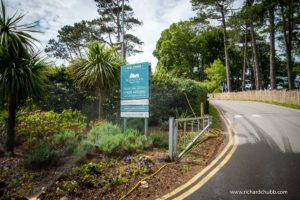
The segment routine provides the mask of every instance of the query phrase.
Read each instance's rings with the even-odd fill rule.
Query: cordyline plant
[[[27,24],[19,24],[25,16],[16,12],[12,17],[6,15],[6,9],[4,4],[1,0],[0,27],[0,98],[7,104],[8,108],[7,133],[6,144],[6,150],[13,155],[14,153],[16,114],[17,111],[22,102],[29,98],[36,99],[41,97],[44,91],[44,88],[47,78],[44,72],[45,66],[44,61],[37,55],[33,55],[36,39],[29,34],[37,31],[34,29],[36,25],[35,23]]]
[[[104,45],[97,42],[93,42],[88,46],[88,50],[86,58],[74,60],[70,64],[71,74],[75,84],[80,87],[85,88],[95,88],[97,92],[98,96],[99,104],[99,120],[103,119],[103,104],[106,94],[107,90],[111,88],[116,85],[119,81],[119,73],[122,62],[121,58],[114,48],[108,48]]]

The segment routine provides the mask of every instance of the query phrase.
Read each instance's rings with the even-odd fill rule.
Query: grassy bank
[[[294,109],[296,109],[300,110],[300,105],[285,103],[274,102],[266,101],[258,101],[256,102],[260,102],[276,105],[286,107]]]
[[[211,128],[221,129],[221,120],[220,115],[218,111],[214,106],[210,104],[209,107],[209,113],[212,117],[212,124]]]

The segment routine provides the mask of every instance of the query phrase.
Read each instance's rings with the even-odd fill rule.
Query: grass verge
[[[212,117],[212,123],[211,128],[216,129],[220,129],[221,127],[221,120],[220,115],[218,111],[214,106],[210,104],[209,107],[209,113]]]
[[[300,105],[285,103],[274,102],[266,101],[258,101],[256,102],[260,102],[276,105],[286,107],[300,110]]]

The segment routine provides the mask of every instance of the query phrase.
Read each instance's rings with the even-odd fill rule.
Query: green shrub
[[[163,133],[155,132],[153,133],[151,133],[149,137],[149,139],[152,143],[154,147],[165,148],[169,147],[168,146],[168,140],[167,138],[163,136]]]
[[[127,152],[131,152],[136,151],[143,149],[144,146],[146,141],[143,135],[140,134],[137,130],[131,129],[127,129],[123,135],[123,139],[121,144],[123,149]]]
[[[152,78],[150,105],[151,105],[150,112],[150,119],[149,123],[155,125],[164,125],[168,120],[169,116],[184,115],[192,115],[194,110],[196,115],[200,116],[200,103],[206,101],[207,95],[207,91],[205,86],[199,82],[193,80],[181,78],[174,78],[168,75],[163,75],[161,76],[157,75]],[[188,99],[193,109],[193,112],[189,106]]]
[[[121,150],[122,152],[122,146],[121,146],[123,138],[124,137],[120,134],[116,134],[118,135],[102,135],[100,139],[96,142],[96,146],[104,153],[106,154],[119,153]]]
[[[138,118],[129,118],[127,121],[127,127],[130,129],[143,130],[144,126],[144,119]]]
[[[102,168],[102,164],[100,163],[91,163],[93,162],[86,164],[82,165],[83,170],[85,173],[86,174],[92,174],[90,175],[96,174],[100,174],[100,169]]]
[[[90,188],[96,188],[98,185],[97,177],[93,175],[87,174],[82,177],[81,178],[79,182],[80,185]]]
[[[38,144],[33,150],[26,158],[26,160],[25,160],[27,165],[33,167],[40,167],[45,166],[49,164],[55,160],[58,159],[59,155],[59,152],[54,150],[51,150],[47,145],[43,144]]]
[[[81,133],[85,130],[86,126],[86,119],[84,115],[77,111],[73,111],[69,109],[64,111],[60,114],[50,111],[44,112],[39,110],[32,112],[28,112],[22,111],[18,112],[17,117],[17,121],[16,130],[17,136],[21,136],[28,138],[41,140],[46,137],[51,137],[56,134],[59,133],[72,130],[77,134]]]
[[[106,154],[120,154],[126,152],[131,152],[138,151],[144,148],[145,140],[143,136],[136,130],[128,129],[123,134],[120,127],[109,122],[105,122],[93,128],[88,134],[86,139],[82,142],[80,152],[87,149],[91,147],[96,147],[102,152]]]
[[[62,148],[66,150],[68,154],[69,153],[73,153],[76,150],[78,141],[78,136],[72,131],[65,131],[65,132],[57,134],[54,137],[55,144],[62,146]]]
[[[0,141],[0,145],[2,142],[4,143],[4,139],[6,135],[6,129],[7,125],[8,113],[7,111],[0,111],[0,138],[1,136]],[[2,139],[3,141],[1,141]]]
[[[200,116],[200,102],[206,102],[207,95],[207,91],[206,86],[202,83],[190,79],[180,78],[175,78],[166,74],[161,75],[154,75],[151,77],[150,106],[150,112],[149,125],[159,125],[165,128],[168,121],[169,116],[175,116],[177,108],[179,115],[188,111],[188,115],[193,114],[187,100],[186,95],[189,100],[191,105],[196,113],[196,115]],[[119,115],[120,109],[120,90],[115,90],[110,93],[108,97],[104,103],[104,109],[105,115],[108,120],[113,122],[120,123],[120,119]],[[142,120],[128,120],[128,127],[140,130],[143,126]]]

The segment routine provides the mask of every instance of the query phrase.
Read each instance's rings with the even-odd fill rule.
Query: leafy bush
[[[156,125],[162,125],[168,120],[169,116],[181,115],[182,114],[188,115],[193,114],[193,110],[196,115],[200,116],[200,103],[206,101],[207,96],[207,92],[206,87],[202,84],[196,81],[190,79],[178,78],[174,78],[168,75],[157,75],[152,78],[151,96],[150,103],[151,107],[150,112],[150,123]],[[191,104],[189,107],[189,103]]]
[[[204,84],[190,79],[180,78],[175,78],[167,74],[156,75],[152,76],[151,84],[150,101],[150,112],[149,125],[159,125],[163,127],[167,127],[166,124],[168,121],[169,116],[176,116],[176,109],[179,114],[183,113],[192,114],[192,112],[187,99],[188,98],[192,107],[198,116],[200,115],[200,104],[201,102],[205,103],[207,96],[207,90]],[[120,94],[119,90],[115,90],[110,93],[108,97],[104,103],[104,111],[106,116],[108,120],[117,123],[121,123],[119,115],[120,111]],[[128,127],[140,130],[143,126],[142,120],[128,120]]]
[[[92,163],[85,164],[82,166],[83,170],[86,174],[92,174],[90,175],[96,174],[100,174],[100,169],[102,168],[102,164],[100,163],[96,163],[90,162]]]
[[[142,131],[144,128],[144,119],[140,118],[128,118],[127,121],[127,127],[130,129],[134,129]]]
[[[145,141],[144,137],[138,133],[138,131],[131,129],[126,130],[123,134],[120,127],[109,122],[105,122],[94,128],[88,133],[86,140],[83,141],[81,145],[83,149],[87,149],[91,147],[97,147],[101,151],[106,154],[118,154],[126,152],[132,152],[137,151],[143,149]]]
[[[217,93],[221,92],[220,88],[225,81],[226,83],[226,71],[225,67],[220,59],[216,59],[211,65],[211,66],[205,69],[205,74],[206,72],[208,80],[205,80],[205,84],[210,92]]]
[[[4,140],[6,133],[5,135],[7,122],[8,116],[8,112],[6,111],[0,111],[0,144],[5,141],[1,141],[3,138]]]
[[[140,134],[137,130],[133,129],[127,129],[123,135],[123,139],[121,144],[123,149],[127,152],[131,152],[143,149],[144,146],[146,141],[143,135]]]
[[[19,136],[33,139],[34,138],[38,139],[42,139],[46,137],[52,136],[55,134],[71,130],[78,134],[84,131],[86,127],[85,116],[78,111],[74,111],[69,109],[64,111],[60,114],[56,113],[52,111],[44,112],[39,110],[32,112],[26,112],[22,111],[18,112],[17,117],[17,124],[16,128],[17,136]]]
[[[41,167],[46,165],[57,159],[59,155],[59,152],[54,150],[51,150],[48,146],[43,144],[39,144],[33,149],[32,153],[29,154],[26,159],[26,163],[28,166],[37,167]]]
[[[56,145],[60,145],[62,147],[60,148],[64,150],[68,153],[73,153],[75,150],[77,146],[78,140],[78,136],[72,131],[65,131],[65,132],[57,134],[54,136],[54,140]]]
[[[168,140],[167,138],[163,136],[163,133],[155,132],[153,133],[151,133],[149,137],[150,141],[152,142],[153,146],[161,148],[167,148],[168,146]]]

